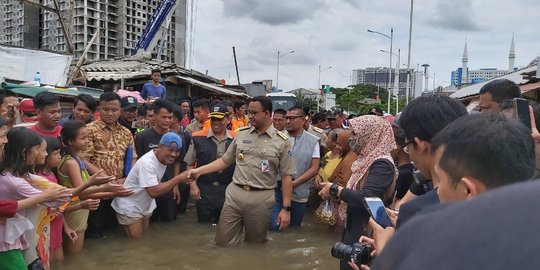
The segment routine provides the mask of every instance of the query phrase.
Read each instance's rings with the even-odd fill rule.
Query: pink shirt
[[[15,176],[9,172],[5,172],[5,175],[0,174],[0,200],[19,200],[24,199],[35,196],[43,192],[39,190],[30,185],[25,179],[21,178]],[[25,239],[24,234],[16,241],[12,244],[5,242],[6,228],[6,224],[0,224],[0,252],[19,249],[22,250],[28,248],[28,244]],[[18,215],[25,216],[27,210],[22,210],[17,212]],[[53,204],[43,203],[45,205],[53,207],[57,206],[57,204]]]

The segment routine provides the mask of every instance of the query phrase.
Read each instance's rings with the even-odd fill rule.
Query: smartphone
[[[513,101],[514,108],[517,119],[530,129],[531,129],[531,121],[528,101],[526,99],[518,98],[514,98]]]
[[[365,203],[368,210],[373,218],[380,226],[384,228],[389,227],[393,227],[393,225],[388,214],[384,205],[384,204],[380,198],[376,197],[366,197],[368,198],[364,198]]]

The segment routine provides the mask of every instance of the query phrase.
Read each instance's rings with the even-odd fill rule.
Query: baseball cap
[[[121,108],[124,109],[135,108],[138,106],[138,102],[137,102],[136,98],[130,96],[126,96],[121,99]]]
[[[160,141],[159,144],[164,146],[177,149],[181,149],[182,147],[182,140],[179,135],[174,132],[168,132],[162,136]],[[175,142],[176,146],[172,146],[171,144]]]
[[[22,100],[19,105],[19,109],[24,112],[35,112],[35,109],[33,99],[29,99],[27,98]]]
[[[218,103],[212,107],[209,116],[211,118],[216,118],[221,119],[228,115],[229,113],[227,106],[226,106],[222,103]]]
[[[326,118],[329,119],[336,119],[338,116],[343,115],[343,109],[338,107],[333,107],[329,113],[327,114]]]

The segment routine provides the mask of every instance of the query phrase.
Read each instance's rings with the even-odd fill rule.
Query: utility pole
[[[238,68],[237,59],[234,45],[232,48],[233,50],[233,55],[235,64],[237,79],[238,85],[240,85],[239,71]]]

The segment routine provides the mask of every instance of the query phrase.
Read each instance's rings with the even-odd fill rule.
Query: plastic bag
[[[317,220],[321,223],[329,225],[334,225],[336,222],[336,218],[334,214],[334,204],[329,200],[324,200],[315,212],[315,216]]]

